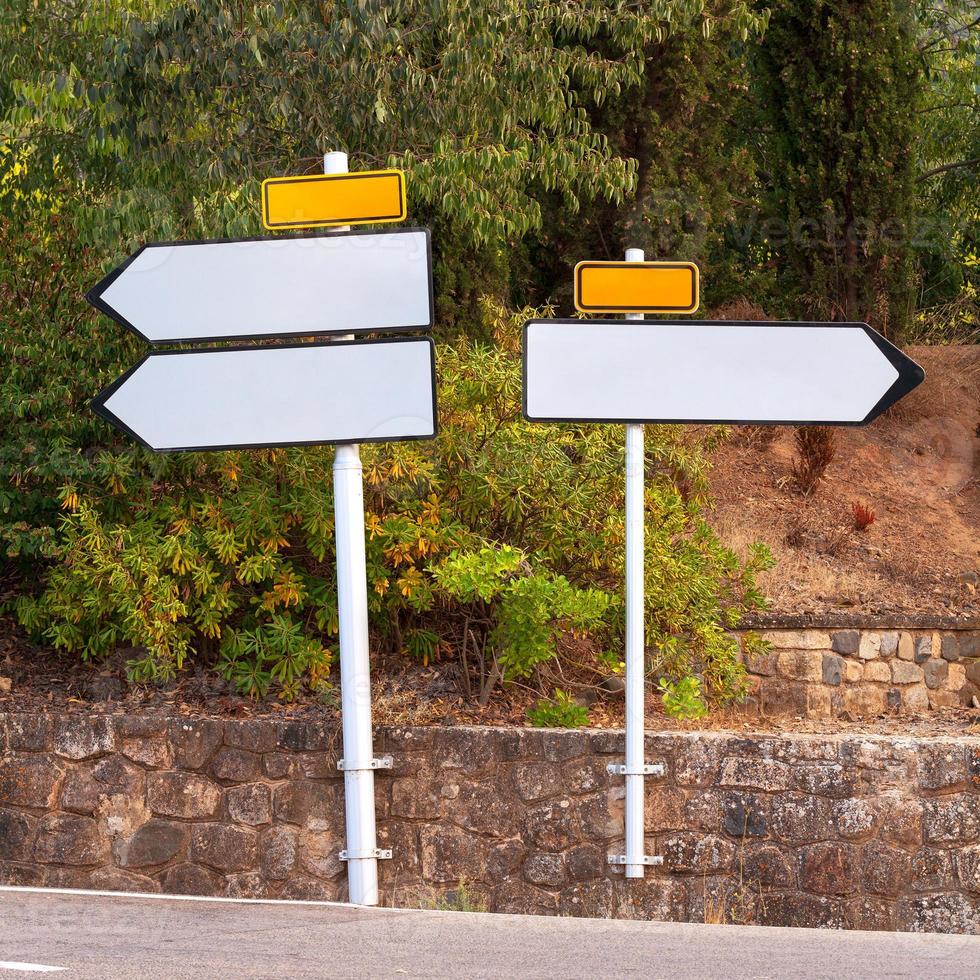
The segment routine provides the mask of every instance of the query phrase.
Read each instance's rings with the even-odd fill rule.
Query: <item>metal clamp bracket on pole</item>
[[[626,765],[612,763],[607,765],[607,772],[613,775],[621,775],[625,776],[636,775],[664,776],[666,772],[666,766],[662,763],[644,764],[641,770],[638,771],[628,770]]]
[[[658,855],[657,856],[645,855],[633,860],[628,860],[627,855],[617,855],[611,854],[607,856],[607,863],[610,865],[616,865],[639,864],[647,866],[659,866],[663,864],[663,857]]]
[[[370,851],[359,853],[352,853],[345,849],[339,851],[339,860],[344,861],[371,859],[391,859],[393,853],[391,849],[386,849],[376,848]]]
[[[362,771],[366,770],[393,769],[393,757],[388,755],[370,759],[366,764],[348,763],[343,759],[337,760],[337,769],[343,771]]]

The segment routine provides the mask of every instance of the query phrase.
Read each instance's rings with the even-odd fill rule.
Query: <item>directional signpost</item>
[[[660,857],[644,855],[644,776],[662,774],[663,766],[647,763],[644,754],[643,423],[707,423],[809,425],[866,425],[924,380],[922,368],[864,323],[839,323],[687,321],[640,322],[644,312],[694,312],[698,306],[699,273],[691,263],[648,263],[639,249],[629,249],[624,262],[581,262],[575,269],[575,307],[582,312],[627,312],[625,320],[531,320],[525,325],[523,348],[523,415],[529,422],[626,423],[626,672],[625,765],[609,765],[609,771],[625,776],[625,854],[608,856],[610,863],[624,866],[627,878],[642,878],[646,866],[660,864]]]
[[[153,344],[239,338],[307,336],[370,330],[401,331],[429,330],[432,325],[431,249],[426,229],[401,229],[392,231],[334,234],[327,236],[160,243],[146,244],[90,291],[87,298],[96,307]]]
[[[432,439],[437,429],[434,345],[431,338],[402,336],[373,340],[353,340],[354,332],[429,331],[433,322],[431,246],[427,229],[401,229],[312,236],[146,244],[87,294],[90,303],[152,344],[341,335],[335,342],[156,351],[147,355],[92,402],[96,412],[147,447],[158,452],[337,444],[333,465],[342,702],[347,845],[339,857],[348,862],[349,900],[364,905],[378,904],[377,859],[392,854],[377,847],[373,770],[391,765],[389,759],[374,758],[371,715],[362,471],[357,442]],[[347,154],[333,153],[324,156],[325,176],[273,178],[263,183],[262,222],[270,230],[402,221],[407,216],[404,177],[400,170],[347,174]]]
[[[719,321],[647,322],[580,320],[532,320],[526,325],[524,344],[524,414],[530,421],[593,421],[598,422],[865,425],[916,386],[925,377],[919,366],[864,323],[728,322]]]
[[[435,436],[436,423],[434,346],[430,337],[350,342],[151,353],[93,401],[98,413],[155,452],[429,439]]]
[[[427,229],[403,229],[293,237],[147,244],[89,292],[89,302],[152,344],[341,335],[335,342],[153,351],[96,398],[92,406],[105,418],[155,452],[337,444],[333,466],[337,563],[347,845],[340,855],[347,862],[350,900],[357,904],[378,904],[377,859],[392,855],[377,848],[373,772],[392,763],[374,756],[371,716],[362,470],[357,443],[433,438],[436,431],[435,356],[431,338],[404,336],[355,341],[353,333],[429,331],[433,322],[431,246]],[[626,854],[608,857],[634,879],[661,859],[643,854],[643,777],[664,771],[643,755],[643,423],[655,422],[858,425],[868,423],[923,380],[921,369],[867,325],[849,323],[641,322],[644,313],[693,313],[699,306],[700,275],[693,262],[644,262],[642,250],[629,249],[624,262],[581,262],[575,269],[575,303],[580,312],[623,312],[625,320],[532,320],[525,326],[523,409],[530,422],[626,422],[626,764],[608,767],[626,778]],[[406,215],[405,179],[399,170],[348,174],[346,153],[325,154],[324,175],[272,178],[262,185],[262,224],[271,230],[403,221]]]

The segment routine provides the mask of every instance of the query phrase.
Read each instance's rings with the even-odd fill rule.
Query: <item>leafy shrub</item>
[[[477,648],[480,670],[480,704],[486,704],[497,682],[530,676],[536,667],[554,655],[555,632],[560,628],[581,632],[600,628],[611,598],[600,590],[573,588],[564,577],[541,571],[534,572],[522,553],[506,545],[498,549],[484,547],[472,552],[455,552],[433,571],[439,588],[465,605],[468,623],[482,625],[484,640]]]
[[[234,682],[241,693],[264,698],[273,682],[277,682],[282,698],[293,700],[305,679],[313,691],[326,689],[330,686],[327,679],[332,661],[331,654],[317,641],[306,636],[301,623],[281,615],[274,615],[269,622],[250,630],[228,631],[222,644],[218,668],[225,678]]]
[[[936,345],[953,344],[975,345],[980,343],[980,290],[973,281],[967,280],[963,284],[959,295],[953,300],[917,312],[906,336],[907,343]],[[980,256],[974,253],[964,257],[963,264],[965,270],[980,281]]]
[[[527,713],[528,719],[533,726],[547,728],[574,728],[586,726],[589,720],[589,713],[586,707],[575,702],[570,693],[556,688],[553,701],[539,700]]]
[[[670,716],[683,720],[702,718],[708,711],[701,688],[701,683],[697,676],[690,675],[681,678],[675,682],[663,678],[659,685],[665,710]]]
[[[2,287],[19,298],[18,283],[42,281],[63,309],[56,341],[42,305],[31,301],[0,333],[0,346],[12,369],[0,384],[0,423],[7,434],[0,458],[0,486],[16,488],[4,498],[1,529],[7,572],[21,577],[16,615],[38,640],[89,659],[126,647],[136,648],[130,673],[144,682],[172,678],[190,659],[217,667],[245,692],[293,697],[302,689],[321,690],[337,640],[330,448],[308,448],[159,456],[134,446],[92,415],[86,402],[136,355],[131,340],[82,306],[77,285],[91,279],[88,257],[61,231],[72,266],[50,272],[46,249],[28,250]],[[532,310],[515,315],[487,303],[485,332],[495,341],[439,347],[442,434],[433,442],[364,445],[369,610],[377,644],[424,660],[455,652],[483,677],[478,690],[485,700],[498,683],[527,676],[558,651],[564,631],[588,632],[606,651],[622,646],[623,442],[621,427],[529,425],[520,416],[519,329]],[[762,604],[753,575],[769,561],[761,546],[743,566],[703,522],[707,465],[702,443],[678,427],[657,427],[648,434],[647,629],[672,672],[700,671],[713,698],[737,697],[741,677],[730,629],[746,610]]]

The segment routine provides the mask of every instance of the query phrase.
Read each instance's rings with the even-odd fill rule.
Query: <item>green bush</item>
[[[701,689],[700,680],[695,676],[690,675],[681,678],[675,682],[663,678],[659,685],[665,710],[668,714],[681,720],[696,719],[702,717],[708,712]]]
[[[534,727],[555,728],[576,728],[586,726],[589,720],[589,712],[586,707],[575,702],[569,693],[560,689],[555,689],[553,701],[539,700],[527,713],[527,718]]]
[[[576,589],[563,577],[532,568],[521,552],[505,544],[500,549],[483,547],[476,551],[455,552],[434,570],[438,587],[448,595],[464,604],[468,622],[482,624],[486,640],[478,649],[480,669],[480,703],[485,705],[497,681],[529,677],[537,667],[554,656],[556,631],[561,628],[580,633],[598,629],[611,602],[609,595],[597,589]]]

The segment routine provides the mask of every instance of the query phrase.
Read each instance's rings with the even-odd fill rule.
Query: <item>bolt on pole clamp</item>
[[[613,775],[639,775],[662,776],[666,774],[666,766],[662,763],[644,764],[640,771],[636,771],[628,770],[626,765],[612,763],[607,765],[607,772]]]
[[[365,764],[348,763],[343,759],[337,760],[337,769],[343,771],[362,771],[366,770],[393,769],[393,756],[388,755],[371,759]]]
[[[339,860],[344,861],[371,859],[392,859],[392,849],[373,848],[375,849],[366,852],[354,853],[344,849],[339,852]]]
[[[607,863],[611,865],[633,865],[638,864],[648,866],[659,866],[663,864],[663,857],[658,855],[644,855],[637,859],[630,860],[626,855],[619,855],[611,854],[607,856]]]

